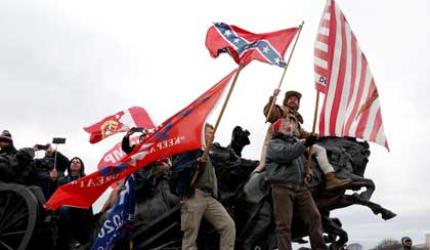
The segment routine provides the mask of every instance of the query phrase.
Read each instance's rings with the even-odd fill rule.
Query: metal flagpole
[[[304,21],[303,20],[299,27],[298,33],[297,35],[291,51],[285,66],[284,65],[284,70],[279,83],[277,89],[280,89],[285,76],[290,62],[296,46],[298,40],[303,26],[304,25]],[[277,96],[273,96],[269,109],[266,120],[266,124],[269,120],[269,118],[273,109],[275,104],[276,104],[276,100]]]

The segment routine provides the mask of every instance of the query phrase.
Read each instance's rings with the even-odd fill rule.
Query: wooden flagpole
[[[299,27],[298,33],[297,35],[294,43],[292,49],[285,66],[284,65],[284,70],[279,83],[277,89],[280,89],[285,76],[290,62],[296,46],[298,40],[303,26],[304,25],[304,21],[303,20]],[[269,118],[276,102],[277,96],[273,96],[269,109],[266,119],[266,124],[269,120]]]
[[[220,123],[220,122],[230,98],[236,83],[239,75],[241,71],[245,66],[244,64],[239,64],[239,66],[235,75],[232,83],[230,87],[227,95],[217,119],[214,127],[213,136],[216,132]],[[206,141],[206,146],[203,154],[201,158],[205,160],[207,160],[210,147],[211,147],[214,139],[214,136],[209,140],[211,141],[207,142]],[[200,166],[197,164],[195,173],[194,174],[191,181],[190,186],[193,187],[199,175]]]
[[[308,149],[308,157],[306,166],[305,171],[305,184],[309,184],[311,180],[311,168],[312,150],[312,146],[309,146]],[[316,128],[317,116],[319,106],[319,102],[320,92],[317,90],[316,100],[314,113],[314,117],[313,122],[311,135],[314,135],[315,133]]]
[[[221,120],[232,93],[236,83],[239,75],[241,71],[245,66],[244,64],[240,64],[236,73],[225,100],[221,110],[214,127],[214,134],[215,134],[217,130]],[[211,143],[212,145],[212,142]]]
[[[235,75],[232,83],[229,89],[228,93],[224,102],[222,108],[214,126],[214,130],[213,133],[214,135],[212,139],[208,142],[205,143],[207,144],[203,155],[203,159],[207,159],[208,154],[209,150],[212,145],[214,138],[216,132],[220,123],[221,119],[223,116],[225,110],[230,98],[236,83],[239,75],[241,71],[245,66],[244,64],[240,64],[237,71]]]

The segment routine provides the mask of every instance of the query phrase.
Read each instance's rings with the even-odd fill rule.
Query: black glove
[[[311,136],[307,137],[304,143],[305,146],[308,147],[309,147],[316,143],[317,139],[317,136],[313,135],[309,135]]]

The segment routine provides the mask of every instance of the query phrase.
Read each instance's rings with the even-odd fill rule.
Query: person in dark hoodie
[[[3,130],[0,136],[0,180],[8,182],[13,182],[23,184],[31,184],[31,177],[32,167],[34,155],[34,150],[31,148],[24,148],[17,150],[14,145],[11,133],[7,130]]]
[[[291,250],[291,227],[293,215],[297,213],[300,217],[308,226],[308,232],[312,249],[322,250],[327,248],[323,239],[322,223],[320,214],[311,194],[308,190],[304,182],[305,160],[304,154],[307,147],[313,145],[316,140],[315,136],[308,136],[305,141],[301,142],[294,133],[297,128],[297,119],[293,116],[288,116],[284,119],[279,119],[272,125],[273,135],[267,146],[266,165],[266,175],[271,188],[271,192],[273,203],[273,211],[275,220],[278,249],[283,250]]]
[[[402,247],[398,249],[401,250],[413,250],[418,249],[412,246],[412,241],[410,237],[406,236],[405,236],[401,238],[401,241]]]
[[[58,228],[59,226],[59,249],[68,249],[87,244],[91,239],[93,220],[93,215],[92,208],[86,209],[77,208],[65,206],[62,206],[59,210],[59,214],[60,218]],[[85,176],[85,168],[82,159],[78,157],[73,157],[70,161],[70,163],[67,169],[67,175],[59,178],[58,183],[59,186],[64,185]]]

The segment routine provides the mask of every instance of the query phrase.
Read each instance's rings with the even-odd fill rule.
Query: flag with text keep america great
[[[218,101],[228,83],[237,70],[234,70],[226,76],[219,82],[186,107],[165,121],[152,133],[139,143],[129,155],[124,157],[117,166],[108,166],[91,174],[58,188],[45,205],[46,208],[55,210],[64,205],[83,208],[89,208],[111,184],[152,163],[160,159],[188,151],[201,149],[203,145],[203,130],[206,119],[209,114]]]

